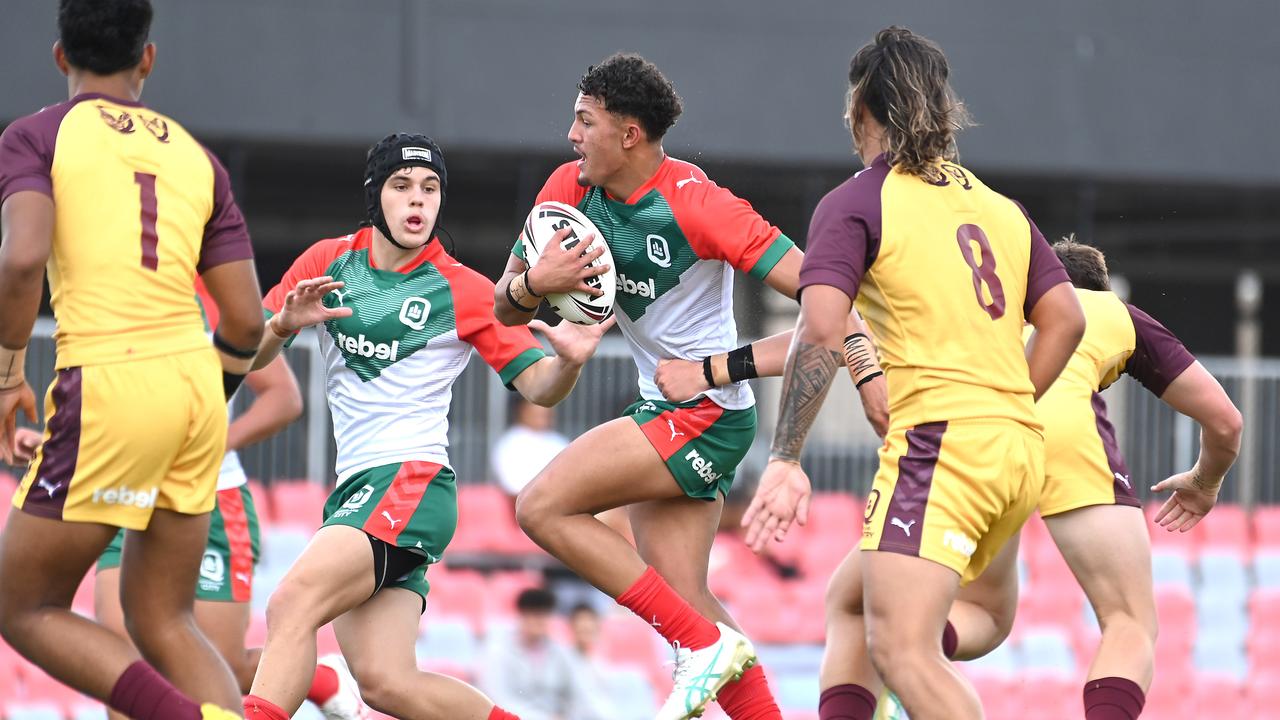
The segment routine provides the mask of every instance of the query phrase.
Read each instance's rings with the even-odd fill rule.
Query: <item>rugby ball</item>
[[[549,201],[537,204],[529,213],[521,235],[526,262],[531,267],[536,264],[547,244],[558,231],[568,227],[571,231],[562,242],[562,248],[572,250],[590,237],[591,248],[604,247],[604,253],[590,263],[593,268],[606,263],[610,269],[603,274],[586,279],[587,285],[603,291],[603,295],[596,297],[584,291],[574,291],[567,293],[548,293],[545,298],[559,316],[573,323],[592,326],[606,320],[613,310],[616,290],[616,275],[610,250],[604,238],[593,222],[576,208],[560,202]]]

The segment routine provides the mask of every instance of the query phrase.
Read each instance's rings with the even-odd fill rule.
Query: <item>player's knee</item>
[[[323,600],[309,581],[298,579],[281,583],[273,592],[268,602],[266,613],[266,619],[269,631],[279,631],[294,626],[305,628],[309,626],[319,627],[322,623],[318,622],[318,611]]]
[[[913,627],[907,627],[901,623],[869,622],[867,626],[867,644],[869,656],[878,673],[887,678],[905,673],[916,673],[917,669],[932,661],[944,659],[942,655],[941,644],[938,638],[926,638]]]
[[[360,695],[365,704],[377,711],[387,714],[398,704],[392,670],[384,664],[370,663],[360,664],[351,664],[350,669],[359,687]]]
[[[160,620],[155,617],[126,613],[124,623],[130,639],[140,652],[148,659],[171,657],[171,653],[186,649],[191,635],[198,631],[192,614],[180,614]]]
[[[536,483],[530,483],[517,495],[515,512],[517,521],[522,530],[533,539],[544,532],[547,520],[553,516],[553,504],[547,499],[547,493],[541,491],[536,487]]]
[[[863,614],[862,594],[859,588],[851,588],[849,583],[841,581],[838,575],[832,577],[826,588],[824,599],[826,614],[828,618],[843,616],[859,616]]]
[[[1099,624],[1103,634],[1113,637],[1123,637],[1125,644],[1134,646],[1145,645],[1153,647],[1158,634],[1158,623],[1153,612],[1146,618],[1143,613],[1121,612],[1099,614]]]

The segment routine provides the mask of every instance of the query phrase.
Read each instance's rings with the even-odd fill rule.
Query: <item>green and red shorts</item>
[[[251,600],[253,575],[259,558],[260,530],[255,504],[247,485],[217,491],[216,504],[212,512],[209,533],[197,580],[196,599],[202,601],[247,602]],[[98,571],[119,568],[125,540],[125,530],[121,529],[100,557],[97,566]]]
[[[422,461],[410,461],[374,467],[353,474],[330,495],[324,507],[323,526],[340,525],[354,527],[393,546],[409,550],[422,556],[422,564],[393,582],[388,582],[386,587],[403,587],[420,595],[425,602],[430,586],[425,576],[428,565],[439,562],[457,527],[457,489],[453,470],[439,464]]]
[[[623,414],[633,419],[651,443],[687,496],[710,501],[729,492],[738,466],[752,445],[756,434],[757,415],[754,407],[738,410],[725,409],[708,399],[678,404],[662,401],[640,400],[627,407]]]

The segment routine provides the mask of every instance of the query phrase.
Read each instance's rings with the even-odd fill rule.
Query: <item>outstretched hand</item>
[[[545,336],[558,357],[571,364],[580,366],[586,363],[595,353],[601,338],[616,322],[616,316],[611,316],[602,322],[594,325],[581,325],[564,320],[553,326],[536,319],[529,322],[528,328]]]
[[[301,281],[287,294],[281,311],[272,318],[281,332],[295,333],[304,328],[333,319],[348,317],[352,314],[352,309],[345,307],[328,308],[323,305],[323,298],[331,292],[339,291],[346,285],[341,281],[334,281],[331,276],[322,276]]]
[[[793,522],[802,526],[806,524],[811,493],[810,479],[797,462],[771,459],[761,477],[755,495],[742,520],[742,526],[747,528],[745,543],[756,553],[762,553],[771,538],[780,542],[784,539]]]
[[[1165,502],[1154,518],[1154,522],[1171,532],[1175,531],[1186,532],[1193,528],[1214,506],[1218,497],[1220,482],[1207,482],[1197,467],[1191,470],[1173,475],[1158,483],[1151,488],[1154,493],[1172,489],[1173,493]]]

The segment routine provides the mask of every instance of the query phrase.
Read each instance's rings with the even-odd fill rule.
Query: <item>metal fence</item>
[[[1224,499],[1247,503],[1280,503],[1280,451],[1274,442],[1280,435],[1280,359],[1246,363],[1233,358],[1202,359],[1246,415],[1246,444],[1224,487]],[[266,481],[300,478],[332,483],[335,449],[325,395],[323,366],[311,333],[305,333],[285,354],[299,381],[306,401],[303,417],[274,438],[242,451],[242,461],[250,477]],[[1171,474],[1191,467],[1199,450],[1198,428],[1126,377],[1104,394],[1136,487],[1145,495],[1150,485]],[[843,373],[832,390],[810,436],[803,461],[816,489],[865,494],[876,471],[879,442],[863,418],[858,398]],[[489,448],[507,426],[513,395],[478,357],[474,357],[454,387],[449,429],[450,455],[460,483],[489,482]],[[571,438],[617,415],[637,396],[636,369],[620,338],[609,336],[583,372],[575,391],[557,408],[557,428]],[[779,389],[778,379],[753,381],[762,420],[755,444],[739,472],[739,487],[751,485],[766,461]],[[39,321],[29,354],[32,384],[41,394],[53,376],[52,321]],[[247,387],[236,397],[237,410],[252,401]]]

